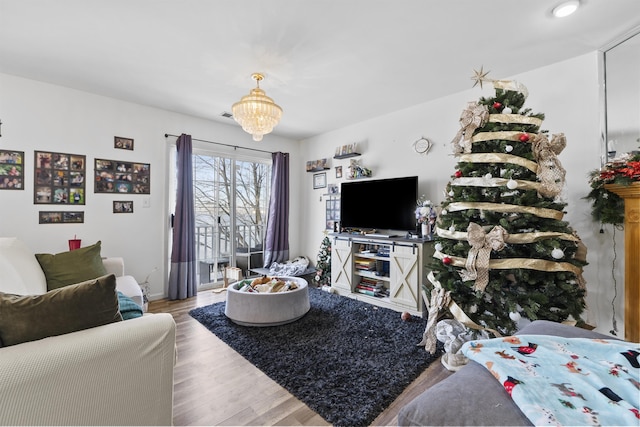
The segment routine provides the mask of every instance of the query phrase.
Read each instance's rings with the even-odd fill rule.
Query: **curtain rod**
[[[193,140],[207,143],[220,145],[230,147],[234,149],[241,149],[260,152],[271,154],[273,154],[273,152],[252,148],[250,148],[238,146],[222,143],[200,139],[194,138],[191,139]],[[178,137],[180,136],[176,135],[165,133],[165,138],[172,137]]]

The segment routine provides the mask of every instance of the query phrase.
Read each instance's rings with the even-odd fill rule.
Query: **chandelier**
[[[258,86],[250,91],[249,95],[242,97],[240,101],[233,104],[232,109],[232,113],[235,120],[242,126],[243,130],[252,135],[254,141],[261,141],[264,134],[270,133],[280,120],[282,113],[282,108],[276,104],[265,93],[259,86],[260,81],[264,79],[263,75],[255,72],[252,76]]]

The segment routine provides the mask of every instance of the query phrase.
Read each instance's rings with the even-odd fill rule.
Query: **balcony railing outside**
[[[230,226],[218,225],[218,234],[212,224],[207,226],[196,226],[196,256],[200,270],[200,285],[221,280],[224,267],[229,266],[231,261],[232,246]],[[236,225],[236,233],[238,244],[237,250],[240,256],[247,256],[247,252],[258,253],[262,254],[262,249],[254,252],[255,248],[262,248],[262,242],[265,225],[261,224],[253,225]],[[206,274],[202,272],[204,268],[208,268],[214,273],[214,277],[207,280]]]

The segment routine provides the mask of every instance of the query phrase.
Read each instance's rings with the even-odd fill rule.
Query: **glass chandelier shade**
[[[240,101],[233,104],[232,109],[232,113],[235,120],[242,126],[243,130],[252,135],[254,141],[261,141],[264,135],[270,133],[279,122],[282,115],[282,108],[274,103],[273,99],[267,96],[263,90],[259,88],[259,83],[264,77],[263,75],[256,73],[251,76],[257,82],[257,87],[251,90],[249,95],[242,97]]]

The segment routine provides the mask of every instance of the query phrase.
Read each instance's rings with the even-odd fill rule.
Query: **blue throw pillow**
[[[121,315],[124,320],[140,317],[143,315],[143,311],[141,307],[135,303],[132,299],[128,297],[119,291],[117,292],[118,296],[119,308]]]

